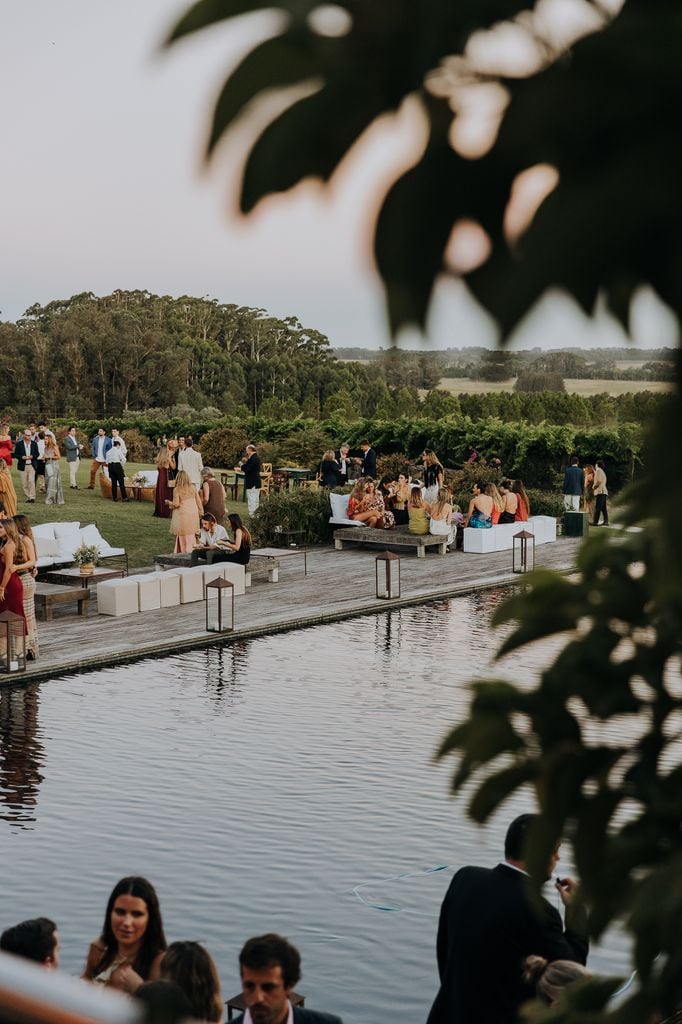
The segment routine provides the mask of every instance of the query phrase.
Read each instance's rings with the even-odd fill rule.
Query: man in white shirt
[[[123,501],[129,501],[125,486],[125,457],[121,450],[121,444],[120,440],[115,440],[106,455],[106,463],[111,483],[112,493],[112,501],[117,502],[117,491],[120,489]]]
[[[127,459],[127,446],[125,440],[116,428],[112,428],[111,433],[112,444],[118,440],[120,444],[121,451],[125,459]]]
[[[193,446],[192,438],[179,438],[179,446],[177,456],[177,469],[186,472],[196,490],[200,489],[202,485],[202,479],[203,461],[201,455]],[[185,443],[183,447],[180,442]]]

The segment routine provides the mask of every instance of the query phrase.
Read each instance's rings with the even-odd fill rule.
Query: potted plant
[[[92,574],[94,567],[99,564],[100,558],[98,545],[87,545],[83,544],[73,552],[73,556],[75,565],[80,567],[80,571],[81,575],[87,575]]]

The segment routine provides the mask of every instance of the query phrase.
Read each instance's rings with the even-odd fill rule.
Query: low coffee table
[[[53,608],[54,604],[77,602],[78,615],[87,617],[90,593],[88,588],[68,586],[36,582],[35,599],[36,609],[42,608],[44,621],[50,621],[53,617]]]
[[[302,555],[304,560],[304,575],[307,575],[307,549],[304,547],[264,547],[251,549],[251,560],[249,566],[255,561],[264,560],[267,564],[269,581],[274,583],[278,581],[279,561],[283,558],[298,555]]]
[[[124,569],[112,569],[101,567],[94,567],[91,573],[81,574],[79,567],[54,570],[47,573],[46,577],[49,582],[67,585],[80,581],[81,588],[89,588],[91,583],[97,583],[112,579],[125,577],[126,573]]]

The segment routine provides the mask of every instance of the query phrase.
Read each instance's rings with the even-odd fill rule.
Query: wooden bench
[[[41,608],[43,613],[43,620],[50,621],[53,617],[53,608],[55,604],[77,601],[78,606],[78,615],[87,617],[88,611],[90,594],[89,587],[74,587],[56,584],[48,584],[41,582],[36,582],[35,601],[36,608]]]
[[[401,547],[416,548],[417,557],[424,558],[428,547],[437,547],[439,554],[443,555],[447,553],[448,541],[446,537],[439,536],[411,534],[407,528],[396,528],[388,530],[358,527],[349,527],[335,530],[334,535],[334,542],[336,550],[342,550],[345,544],[352,543],[366,545],[380,546],[384,548]]]

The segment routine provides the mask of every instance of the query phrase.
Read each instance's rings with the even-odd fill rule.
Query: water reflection
[[[43,780],[42,768],[45,761],[44,748],[38,737],[39,690],[36,686],[23,689],[0,689],[0,819],[22,827],[34,822],[40,785]]]
[[[231,708],[244,701],[243,686],[247,677],[248,659],[251,642],[244,640],[236,640],[229,643],[207,649],[202,654],[205,666],[206,691],[209,697],[225,708]]]

